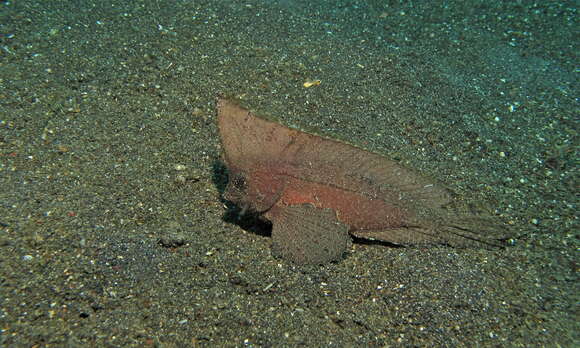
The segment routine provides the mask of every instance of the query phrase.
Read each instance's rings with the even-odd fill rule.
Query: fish
[[[217,97],[217,121],[228,179],[223,197],[240,208],[240,215],[253,214],[272,223],[272,250],[274,255],[299,265],[320,264],[340,261],[349,249],[353,237],[384,242],[399,246],[421,246],[444,245],[455,247],[493,248],[505,246],[506,224],[495,222],[495,217],[474,209],[475,205],[465,204],[454,196],[450,190],[435,180],[405,167],[397,162],[347,143],[294,129],[261,117],[243,107],[233,99]]]

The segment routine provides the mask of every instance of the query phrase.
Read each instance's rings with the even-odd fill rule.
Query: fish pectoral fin
[[[349,246],[351,241],[347,226],[338,221],[336,214],[332,209],[317,208],[307,204],[300,205],[276,205],[268,214],[273,224],[272,231],[273,246],[273,254],[298,264],[320,264],[340,260]]]

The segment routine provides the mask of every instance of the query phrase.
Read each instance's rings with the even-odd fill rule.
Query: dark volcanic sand
[[[413,7],[392,1],[253,1],[14,1],[0,1],[0,346],[339,346],[573,346],[578,343],[577,217],[576,206],[578,142],[577,9],[569,2],[426,1]],[[226,179],[215,121],[215,97],[219,94],[234,96],[285,124],[345,141],[381,154],[439,180],[467,199],[487,202],[501,218],[525,232],[508,251],[464,250],[448,248],[396,248],[374,243],[355,243],[345,261],[320,267],[296,267],[271,256],[269,232],[231,219],[231,207],[220,198]],[[321,85],[305,88],[303,82],[320,79]]]

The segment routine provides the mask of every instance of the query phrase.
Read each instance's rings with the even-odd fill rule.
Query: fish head
[[[242,209],[239,215],[243,215],[247,212],[262,214],[270,209],[280,198],[282,191],[282,187],[281,183],[268,176],[264,175],[257,171],[242,170],[229,166],[229,180],[224,195],[225,199],[234,203]]]

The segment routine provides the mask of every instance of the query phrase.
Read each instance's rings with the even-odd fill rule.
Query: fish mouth
[[[237,216],[238,221],[239,220],[244,216],[245,216],[250,206],[251,205],[247,202],[241,206],[241,210],[239,212]]]

